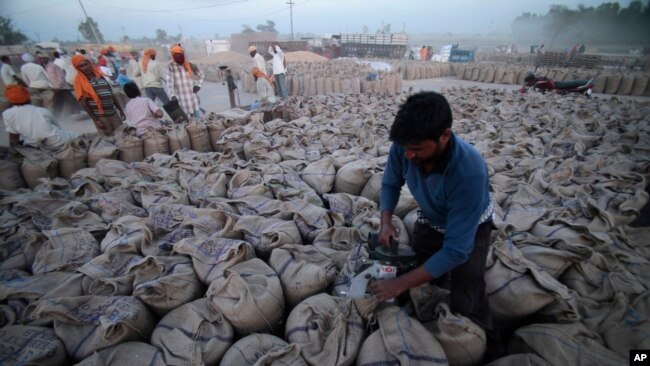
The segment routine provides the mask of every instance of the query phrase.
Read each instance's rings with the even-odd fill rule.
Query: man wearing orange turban
[[[92,119],[99,133],[108,136],[112,135],[115,129],[117,129],[125,118],[123,110],[113,93],[112,88],[102,74],[101,71],[82,55],[75,55],[72,59],[73,66],[78,70],[73,85],[76,97],[84,109]],[[114,111],[117,108],[119,115]]]
[[[198,67],[185,59],[184,49],[179,43],[171,48],[172,59],[167,68],[167,77],[166,77],[168,93],[171,98],[177,100],[182,110],[189,116],[200,117],[201,113],[200,102],[197,94],[204,80],[204,74]]]
[[[162,85],[165,78],[165,72],[161,64],[156,61],[156,51],[152,48],[144,49],[144,55],[139,66],[138,70],[133,76],[141,76],[142,85],[146,96],[155,102],[156,96],[163,104],[167,104],[170,100]]]
[[[4,111],[2,115],[10,140],[12,146],[22,143],[28,146],[38,147],[42,145],[49,149],[56,150],[64,146],[66,142],[79,136],[74,132],[62,130],[58,123],[50,111],[44,108],[31,105],[30,101],[31,97],[28,89],[21,85],[13,84],[7,86],[5,90],[5,97],[12,105],[12,107]]]

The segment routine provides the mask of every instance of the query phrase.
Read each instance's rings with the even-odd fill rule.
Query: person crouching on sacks
[[[136,128],[136,136],[142,137],[146,131],[150,128],[156,129],[161,127],[160,118],[163,118],[163,112],[150,98],[142,97],[139,88],[135,82],[129,82],[124,85],[123,89],[125,93],[130,99],[125,108],[126,122],[128,125]]]
[[[382,182],[380,197],[381,220],[379,241],[386,246],[399,236],[392,222],[392,217],[400,196],[401,187],[406,183],[420,207],[412,241],[412,246],[420,267],[392,279],[375,281],[369,287],[380,301],[396,297],[411,288],[430,282],[442,287],[447,283],[446,279],[451,275],[450,296],[450,311],[468,317],[486,331],[489,359],[501,352],[502,346],[494,326],[487,295],[485,279],[486,261],[493,228],[494,206],[489,183],[487,164],[479,152],[470,144],[452,132],[452,113],[448,102],[443,95],[433,92],[420,92],[409,97],[399,109],[390,130],[391,145]]]
[[[75,95],[84,109],[93,121],[100,135],[111,136],[114,132],[122,123],[125,118],[124,111],[112,92],[112,87],[104,77],[99,69],[93,65],[88,59],[81,55],[75,55],[72,59],[72,64],[78,71],[73,84]],[[119,115],[115,112],[117,108]]]
[[[52,113],[48,110],[44,108],[31,105],[31,97],[28,89],[21,85],[13,84],[7,86],[5,90],[5,96],[8,102],[13,106],[2,113],[2,117],[6,126],[6,130],[9,134],[11,146],[22,144],[28,146],[36,147],[43,146],[52,150],[56,150],[63,147],[67,142],[79,136],[76,132],[63,130],[59,125]]]
[[[270,98],[275,96],[272,79],[270,77],[260,70],[258,66],[252,68],[252,74],[256,81],[256,84],[258,96],[261,102],[266,102]]]

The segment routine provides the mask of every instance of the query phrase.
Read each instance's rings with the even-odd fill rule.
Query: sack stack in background
[[[446,307],[446,291],[428,285],[411,290],[411,303],[402,309],[332,296],[332,290],[344,280],[355,244],[379,228],[378,187],[390,146],[388,132],[398,108],[408,95],[367,94],[290,97],[277,104],[271,115],[282,117],[265,121],[259,115],[236,110],[210,115],[190,128],[157,131],[152,150],[163,140],[180,148],[170,154],[156,152],[139,162],[120,161],[120,142],[125,136],[103,139],[83,138],[77,147],[89,147],[87,168],[72,161],[66,166],[79,168],[69,179],[57,177],[60,163],[36,148],[9,155],[4,162],[12,178],[1,180],[0,204],[0,344],[15,346],[6,359],[43,364],[97,363],[103,360],[122,360],[125,352],[136,355],[128,361],[134,365],[195,363],[250,364],[278,361],[290,365],[390,362],[416,356],[447,364],[480,364],[486,337],[474,323]],[[532,353],[505,357],[501,362],[527,360],[558,364],[626,364],[629,348],[648,348],[650,289],[645,278],[650,267],[649,228],[630,226],[649,199],[646,191],[650,153],[650,103],[616,99],[598,100],[572,96],[509,93],[466,88],[445,90],[454,114],[453,132],[474,145],[487,161],[494,199],[496,229],[486,265],[487,293],[498,322],[511,326],[525,320],[513,335],[508,351]],[[392,220],[406,246],[418,206],[405,191]],[[33,189],[19,188],[18,169],[28,172]],[[184,148],[188,146],[217,151],[201,152]],[[60,155],[75,160],[81,153]],[[401,352],[412,344],[411,355]]]

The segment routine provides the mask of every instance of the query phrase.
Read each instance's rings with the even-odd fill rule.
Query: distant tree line
[[[519,40],[538,41],[553,46],[553,44],[602,43],[650,44],[650,6],[646,6],[640,1],[632,1],[626,9],[616,2],[608,2],[595,7],[580,5],[575,10],[563,5],[552,5],[548,13],[544,15],[525,13],[515,19],[511,25],[513,37]]]

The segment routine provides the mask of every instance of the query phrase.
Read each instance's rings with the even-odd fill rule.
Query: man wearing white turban
[[[22,78],[29,88],[32,104],[39,106],[41,105],[52,113],[54,108],[54,93],[53,86],[48,77],[45,69],[40,65],[34,63],[34,57],[29,53],[24,53],[21,57],[25,64],[21,66],[21,70]]]

